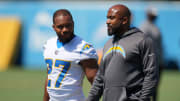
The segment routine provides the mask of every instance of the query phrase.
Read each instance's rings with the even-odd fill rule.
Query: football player
[[[55,12],[53,16],[53,28],[57,35],[56,37],[52,38],[49,39],[44,46],[44,58],[47,65],[47,72],[48,74],[45,85],[45,91],[43,101],[85,101],[85,98],[83,94],[82,85],[83,79],[85,74],[90,83],[92,83],[96,74],[98,68],[97,61],[97,54],[95,50],[92,45],[91,45],[82,39],[78,36],[74,34],[74,23],[73,18],[71,14],[68,10],[64,9],[60,9]]]

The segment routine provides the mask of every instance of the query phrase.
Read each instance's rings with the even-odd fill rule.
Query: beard
[[[113,34],[113,33],[112,29],[108,29],[108,36],[112,36]]]
[[[61,36],[58,36],[59,40],[63,43],[67,43],[67,39],[65,39]]]
[[[73,39],[74,35],[73,33],[67,33],[65,33],[70,35],[68,36],[63,36],[60,34],[58,34],[58,38],[61,42],[66,43],[67,43]]]
[[[123,30],[123,24],[119,23],[121,24],[115,25],[117,26],[112,26],[108,25],[107,28],[108,26],[108,36],[110,36],[118,34]]]
[[[110,36],[114,35],[118,33],[118,30],[120,30],[120,27],[116,28],[109,27],[108,30],[108,36]]]

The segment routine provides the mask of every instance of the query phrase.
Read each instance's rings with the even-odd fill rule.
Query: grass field
[[[0,101],[42,101],[43,94],[44,90],[44,82],[46,75],[46,71],[40,70],[33,71],[33,70],[14,69],[11,69],[5,72],[0,72]],[[164,71],[162,77],[161,83],[159,91],[159,101],[180,101],[180,72],[174,71]],[[84,81],[84,87],[83,85],[85,96],[87,96],[90,86],[86,79]]]

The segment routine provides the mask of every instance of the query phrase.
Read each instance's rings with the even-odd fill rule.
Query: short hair
[[[69,16],[72,20],[73,22],[73,18],[72,15],[69,10],[65,9],[60,9],[56,11],[55,12],[53,15],[53,23],[55,23],[55,19],[56,17],[61,15],[64,16]]]

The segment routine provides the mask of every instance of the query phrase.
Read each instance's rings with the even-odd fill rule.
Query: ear
[[[126,17],[124,17],[123,20],[122,24],[127,24],[129,19]]]

